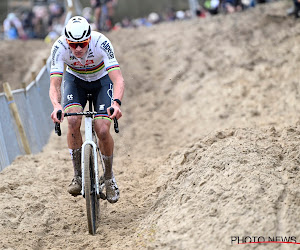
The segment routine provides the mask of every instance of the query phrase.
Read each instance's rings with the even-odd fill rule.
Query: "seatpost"
[[[93,110],[92,105],[92,94],[87,94],[87,98],[89,102],[89,111],[92,112],[93,111],[92,108]]]

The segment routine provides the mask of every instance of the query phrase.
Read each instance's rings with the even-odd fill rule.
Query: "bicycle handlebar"
[[[64,117],[71,116],[78,116],[80,115],[91,116],[99,114],[106,114],[106,112],[100,112],[84,111],[86,112],[70,113],[64,113]],[[55,122],[55,132],[58,136],[62,136],[61,135],[60,123]],[[114,120],[114,129],[116,133],[119,133],[118,121],[116,117],[112,120]],[[57,116],[58,120],[61,120],[62,112],[63,111],[59,110],[57,112]],[[110,113],[113,114],[114,112],[114,108],[111,107],[110,109]]]

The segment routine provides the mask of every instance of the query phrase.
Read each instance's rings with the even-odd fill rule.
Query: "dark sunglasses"
[[[68,43],[71,48],[76,49],[78,45],[79,46],[82,48],[86,47],[89,43],[90,41],[90,39],[88,39],[82,42],[71,42],[67,40]]]

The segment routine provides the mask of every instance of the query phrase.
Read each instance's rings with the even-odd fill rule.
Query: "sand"
[[[121,199],[115,204],[101,203],[101,222],[96,236],[88,235],[84,198],[70,196],[66,189],[72,177],[72,167],[66,143],[66,123],[62,125],[62,138],[53,134],[41,154],[20,156],[8,167],[0,173],[0,249],[7,249],[253,249],[299,249],[293,244],[259,244],[237,245],[236,236],[264,237],[268,240],[278,236],[277,241],[295,239],[300,242],[300,195],[299,189],[300,140],[299,107],[300,53],[300,22],[285,14],[291,3],[280,1],[260,6],[246,12],[187,21],[161,24],[154,27],[122,30],[108,34],[114,45],[116,54],[126,81],[126,93],[122,103],[123,116],[119,122],[121,134],[114,134],[115,144],[115,156],[114,169],[121,193]]]

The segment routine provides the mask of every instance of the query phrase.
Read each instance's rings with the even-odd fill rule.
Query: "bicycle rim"
[[[90,145],[86,145],[84,155],[84,179],[85,185],[84,183],[84,188],[86,203],[86,208],[88,225],[89,233],[93,235],[96,233],[99,214],[99,202],[97,197],[95,181],[94,174],[94,162],[92,146]]]

